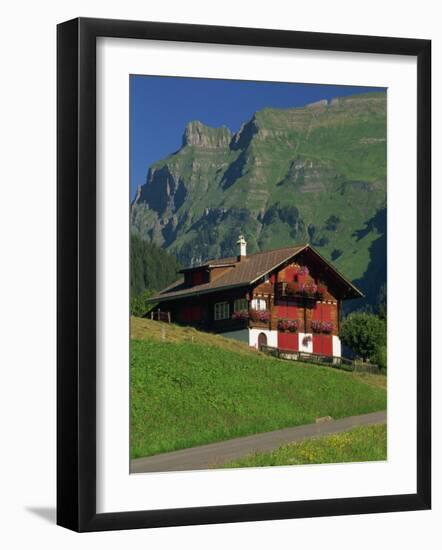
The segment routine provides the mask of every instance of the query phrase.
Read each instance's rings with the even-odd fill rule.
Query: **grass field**
[[[314,366],[271,358],[252,350],[242,343],[199,332],[193,329],[133,318],[131,329],[131,457],[136,458],[241,436],[314,422],[317,417],[329,415],[336,418],[386,409],[386,393],[380,378],[355,375],[327,367]]]
[[[308,439],[304,441],[283,446],[272,452],[254,454],[239,460],[227,463],[221,466],[227,468],[310,464],[374,461],[387,460],[387,431],[385,423],[371,426],[355,428],[349,431],[326,436]]]

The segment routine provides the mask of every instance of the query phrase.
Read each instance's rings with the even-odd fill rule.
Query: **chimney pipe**
[[[245,240],[243,235],[240,235],[236,244],[238,245],[238,253],[237,260],[239,261],[246,256],[246,250],[247,244]]]

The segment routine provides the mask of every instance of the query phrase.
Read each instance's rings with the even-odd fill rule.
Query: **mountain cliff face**
[[[238,234],[243,232],[248,242],[248,252],[270,249],[301,242],[310,242],[350,278],[358,281],[372,303],[385,278],[385,252],[386,172],[386,93],[373,93],[319,102],[302,108],[284,109],[262,109],[233,136],[228,128],[211,128],[197,121],[190,122],[185,129],[180,150],[150,166],[145,184],[139,189],[131,209],[132,232],[172,252],[183,265],[194,265],[207,259],[235,254]]]

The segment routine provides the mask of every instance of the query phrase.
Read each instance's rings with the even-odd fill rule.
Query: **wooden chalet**
[[[194,326],[200,330],[218,333],[247,342],[254,347],[265,345],[285,350],[299,351],[337,357],[341,357],[341,346],[339,337],[340,313],[342,300],[363,297],[362,293],[315,250],[308,244],[299,245],[246,255],[246,242],[241,235],[238,241],[238,256],[208,261],[202,265],[181,270],[182,278],[152,297],[157,304],[152,314],[153,318],[166,318],[175,323]]]

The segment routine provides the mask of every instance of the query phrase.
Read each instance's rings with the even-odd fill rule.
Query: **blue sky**
[[[133,198],[137,185],[145,183],[148,168],[150,164],[167,156],[180,148],[182,137],[186,124],[192,120],[198,120],[210,126],[218,127],[224,125],[236,132],[244,122],[248,121],[256,111],[266,107],[298,107],[317,100],[372,91],[380,91],[380,88],[375,88],[329,85],[282,83],[186,78],[131,75],[130,80],[130,174],[131,196]]]

